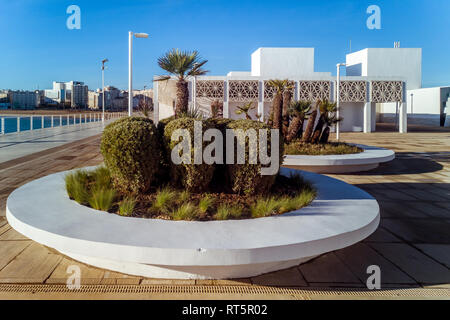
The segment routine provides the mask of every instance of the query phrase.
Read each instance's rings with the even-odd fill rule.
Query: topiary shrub
[[[117,120],[105,127],[102,137],[100,149],[107,167],[110,171],[114,186],[118,190],[123,193],[144,193],[148,190],[158,170],[160,162],[160,145],[157,130],[153,122],[149,119],[141,117],[128,117]]]
[[[181,184],[189,191],[198,192],[206,190],[213,176],[215,166],[212,164],[208,164],[204,163],[202,154],[201,164],[194,164],[194,123],[197,122],[201,124],[202,132],[201,130],[202,138],[204,133],[207,129],[214,128],[213,123],[209,121],[186,117],[182,117],[171,121],[165,125],[164,132],[164,139],[167,159],[169,159],[170,173],[171,182]],[[186,159],[190,159],[190,163],[183,163],[177,164],[173,163],[171,156],[173,149],[184,139],[182,138],[172,142],[172,134],[178,129],[186,129],[190,136],[190,141],[186,141],[191,150],[191,156]],[[209,142],[202,143],[204,149],[209,143]]]
[[[282,163],[283,155],[283,144],[281,133],[280,136],[278,155],[279,164],[274,175],[261,175],[261,168],[265,167],[269,167],[269,165],[262,165],[259,153],[259,148],[260,144],[259,137],[259,129],[267,129],[267,150],[266,154],[269,156],[272,154],[271,135],[270,127],[263,122],[251,120],[235,120],[227,123],[227,129],[233,129],[236,137],[234,143],[234,159],[233,164],[227,164],[227,170],[230,186],[233,192],[247,194],[251,195],[268,192],[275,181],[276,176],[279,171],[279,167]],[[250,163],[248,138],[245,136],[248,129],[255,129],[257,141],[257,164],[252,164]],[[237,159],[237,146],[239,142],[239,139],[245,139],[245,160],[244,164],[238,164]]]

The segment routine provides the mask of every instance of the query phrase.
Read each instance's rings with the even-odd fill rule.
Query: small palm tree
[[[207,63],[207,60],[202,60],[197,51],[189,52],[191,51],[181,51],[178,49],[172,49],[158,59],[158,64],[160,68],[168,72],[169,75],[160,76],[156,81],[166,81],[170,79],[170,75],[177,77],[177,95],[175,107],[175,116],[177,117],[181,114],[186,113],[188,109],[189,96],[188,83],[185,78],[191,76],[205,75],[208,71],[201,68]]]
[[[272,127],[275,129],[282,129],[282,125],[283,103],[283,93],[286,87],[288,87],[289,81],[287,80],[269,80],[267,85],[274,87],[276,91],[273,99],[272,106],[270,114],[270,118],[272,122]]]
[[[336,103],[332,103],[327,100],[328,99],[324,99],[320,101],[319,102],[318,107],[320,114],[320,116],[317,124],[314,131],[311,142],[314,143],[318,143],[324,126],[328,117],[336,110]]]
[[[288,143],[298,137],[301,137],[301,133],[306,115],[307,115],[311,108],[311,102],[307,101],[295,101],[290,104],[289,108],[289,112],[291,119],[288,130],[288,133],[286,137],[286,142]]]
[[[251,117],[249,113],[251,110],[255,109],[255,105],[254,107],[253,102],[249,102],[249,103],[242,106],[237,106],[237,110],[234,112],[239,115],[241,114],[245,114],[246,118],[247,119],[251,120]]]
[[[303,135],[302,136],[302,141],[308,143],[312,142],[311,141],[314,128],[314,126],[317,116],[318,111],[317,111],[320,101],[317,101],[316,106],[316,107],[312,112],[309,117],[308,121],[307,126]]]
[[[336,114],[337,108],[335,102],[334,104],[330,104],[326,106],[327,111],[325,114],[325,128],[322,133],[319,142],[322,143],[327,143],[329,138],[330,130],[331,127],[337,123],[343,120],[342,118],[337,118],[337,112]]]

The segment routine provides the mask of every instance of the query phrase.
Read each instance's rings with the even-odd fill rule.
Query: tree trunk
[[[282,95],[281,93],[277,93],[274,97],[272,104],[273,112],[273,128],[276,129],[281,129],[282,125]]]
[[[320,143],[324,144],[328,142],[329,137],[330,133],[330,127],[328,126],[326,126],[322,134],[320,139]]]
[[[181,114],[186,113],[188,110],[189,95],[188,84],[184,79],[179,79],[176,84],[177,90],[177,94],[175,112],[175,117],[177,117]]]
[[[218,100],[214,100],[211,105],[211,109],[212,117],[215,118],[223,118],[223,102],[221,102]]]
[[[311,141],[311,143],[316,144],[319,142],[320,136],[321,136],[323,127],[325,123],[325,115],[323,114],[321,114],[318,122],[314,131]]]
[[[314,126],[318,111],[315,109],[310,115],[307,124],[307,126],[302,138],[302,141],[306,142],[310,142],[312,137],[311,136],[313,132]]]
[[[291,120],[291,122],[289,126],[288,133],[286,137],[286,142],[289,143],[298,137],[299,132],[300,132],[303,125],[304,119],[304,117],[296,116]]]
[[[290,90],[286,89],[283,93],[283,103],[282,120],[283,124],[282,125],[283,130],[283,134],[285,137],[288,133],[289,127],[289,108],[292,98],[292,94]]]

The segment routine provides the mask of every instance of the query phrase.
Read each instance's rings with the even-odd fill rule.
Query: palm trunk
[[[288,133],[289,127],[289,114],[288,112],[290,103],[291,103],[292,98],[292,94],[290,90],[286,89],[285,89],[283,93],[283,100],[282,123],[283,134],[285,137]]]
[[[292,120],[289,126],[288,133],[286,137],[286,142],[289,143],[298,137],[299,133],[303,127],[304,117],[296,116],[292,119]]]
[[[281,93],[277,93],[274,97],[272,105],[273,111],[273,128],[276,129],[281,129],[282,125],[282,95]]]
[[[302,141],[310,143],[312,137],[311,136],[313,132],[314,126],[318,111],[315,109],[310,115],[308,121],[307,126],[302,138]]]
[[[327,143],[328,143],[328,141],[330,133],[330,127],[328,126],[326,126],[322,134],[320,139],[320,143],[324,144]]]
[[[189,97],[188,82],[187,82],[183,79],[179,79],[176,84],[177,90],[177,94],[175,110],[175,117],[177,117],[182,114],[187,112],[188,110]]]
[[[311,141],[311,143],[316,144],[319,142],[320,137],[322,133],[323,127],[325,123],[325,115],[323,114],[321,114],[318,122],[314,131]]]
[[[223,118],[223,102],[221,102],[218,100],[214,100],[211,105],[211,109],[212,117],[215,118]]]

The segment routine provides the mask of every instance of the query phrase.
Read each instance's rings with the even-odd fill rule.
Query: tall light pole
[[[338,64],[337,65],[337,77],[336,96],[336,112],[337,120],[339,120],[340,113],[340,67],[345,66],[347,65],[344,63],[340,63]],[[340,135],[340,125],[339,121],[336,124],[336,140],[339,141]]]
[[[128,115],[130,116],[132,115],[133,101],[132,80],[132,43],[133,35],[137,38],[148,38],[148,34],[144,33],[134,33],[130,31],[129,32],[129,89],[128,96],[129,94],[128,101]]]
[[[105,118],[105,92],[104,87],[105,89],[104,81],[104,77],[105,63],[108,62],[108,59],[104,59],[103,61],[102,59],[102,122],[104,122]]]

